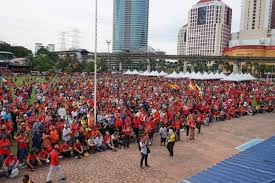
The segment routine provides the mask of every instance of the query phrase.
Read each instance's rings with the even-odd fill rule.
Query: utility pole
[[[94,54],[94,121],[96,124],[97,120],[97,2],[99,1],[95,0],[95,40],[94,45],[95,49]]]
[[[110,58],[110,53],[109,49],[111,42],[110,40],[106,40],[106,41],[108,48],[108,62],[107,60],[108,64],[108,71],[111,71]]]

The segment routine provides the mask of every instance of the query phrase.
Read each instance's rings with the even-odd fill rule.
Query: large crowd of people
[[[82,158],[91,154],[108,150],[113,151],[123,148],[128,148],[132,144],[138,143],[142,154],[141,168],[144,160],[147,166],[148,148],[144,148],[145,144],[149,145],[153,143],[154,134],[159,133],[161,145],[167,145],[170,157],[174,155],[173,148],[175,141],[180,139],[182,127],[186,129],[186,134],[190,140],[195,139],[195,128],[200,132],[202,125],[208,125],[216,121],[222,121],[246,115],[252,115],[265,112],[273,112],[275,108],[275,86],[264,81],[226,82],[217,80],[207,81],[191,81],[187,79],[173,79],[115,74],[104,73],[99,75],[97,85],[97,116],[95,120],[93,108],[94,104],[93,83],[92,77],[84,76],[70,76],[66,75],[57,77],[52,76],[46,77],[42,82],[33,77],[20,77],[22,82],[16,81],[20,78],[6,78],[5,82],[0,82],[0,167],[8,177],[16,173],[16,168],[26,166],[33,172],[37,167],[49,164],[50,152],[56,148],[60,158]]]

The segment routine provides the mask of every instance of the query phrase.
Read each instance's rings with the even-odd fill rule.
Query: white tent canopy
[[[174,71],[173,73],[166,76],[164,77],[169,78],[178,78],[179,77],[177,73]]]
[[[189,78],[191,74],[191,73],[187,71],[188,72],[184,73],[184,76],[187,78]]]
[[[146,71],[140,74],[142,76],[148,76],[150,74],[146,69]]]
[[[148,72],[147,69],[146,71],[138,75],[145,76],[162,76],[159,74],[162,74],[157,71]]]
[[[146,71],[142,73],[136,70],[132,71],[128,70],[124,73],[122,74],[127,75],[139,75],[144,76],[161,77],[172,78],[176,79],[180,79],[187,78],[195,80],[218,80],[220,79],[224,81],[237,81],[235,82],[246,81],[255,80],[257,79],[250,74],[246,73],[232,73],[228,76],[222,73],[218,73],[218,72],[214,74],[213,72],[209,73],[206,72],[202,74],[201,72],[195,73],[194,71],[191,73],[188,72],[184,73],[183,72],[177,73],[174,71],[173,73],[169,74],[165,73],[167,72],[161,71],[162,72],[154,71],[150,72]]]
[[[132,73],[132,75],[138,75],[140,73],[136,70],[135,69]]]
[[[236,73],[237,74],[232,73],[227,77],[225,77],[221,80],[226,81],[234,81],[238,82],[245,81],[255,80],[257,79],[250,74]]]
[[[178,78],[188,78],[188,75],[187,77],[186,73],[181,72],[178,74]]]
[[[136,70],[132,71],[129,70],[124,73],[122,74],[127,75],[138,75],[140,73]]]
[[[128,70],[124,73],[122,74],[126,75],[131,75],[133,73],[129,70]]]
[[[159,73],[159,76],[167,76],[168,74],[166,72],[162,71]]]
[[[157,71],[152,71],[150,74],[150,76],[159,76],[159,72]]]

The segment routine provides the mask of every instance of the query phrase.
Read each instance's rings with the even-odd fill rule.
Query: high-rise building
[[[185,25],[179,30],[178,37],[177,53],[179,55],[185,55],[186,53],[186,49],[187,33],[187,29],[188,25],[187,24]]]
[[[275,16],[271,16],[275,14],[275,8],[274,10],[275,4],[275,0],[242,0],[242,4],[241,25],[241,31],[255,30],[266,29],[270,29],[275,28]]]
[[[37,53],[39,49],[43,48],[43,44],[41,43],[35,43],[35,55]]]
[[[53,44],[48,44],[46,47],[46,49],[50,52],[54,52],[55,50],[55,45]]]
[[[188,55],[197,55],[218,56],[222,55],[224,48],[228,47],[228,43],[230,39],[231,29],[232,13],[232,9],[220,0],[201,0],[196,4],[195,4],[189,12],[188,22],[187,27],[186,45],[181,47],[186,47],[185,50],[178,52]],[[182,36],[178,38],[185,38]],[[181,42],[180,40],[177,42]]]
[[[126,52],[131,53],[142,52],[146,52],[148,44],[148,28],[149,6],[149,0],[114,0],[113,11],[113,52]]]
[[[275,45],[275,37],[274,33],[275,25],[275,0],[242,0],[242,10],[241,15],[240,32],[234,33],[232,34],[230,43],[229,47],[239,46],[252,45],[265,45],[263,46]]]

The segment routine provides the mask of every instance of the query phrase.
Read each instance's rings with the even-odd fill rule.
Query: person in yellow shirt
[[[172,157],[174,155],[173,150],[176,139],[176,136],[172,129],[169,129],[168,136],[168,141],[167,148],[169,152],[169,156]]]

